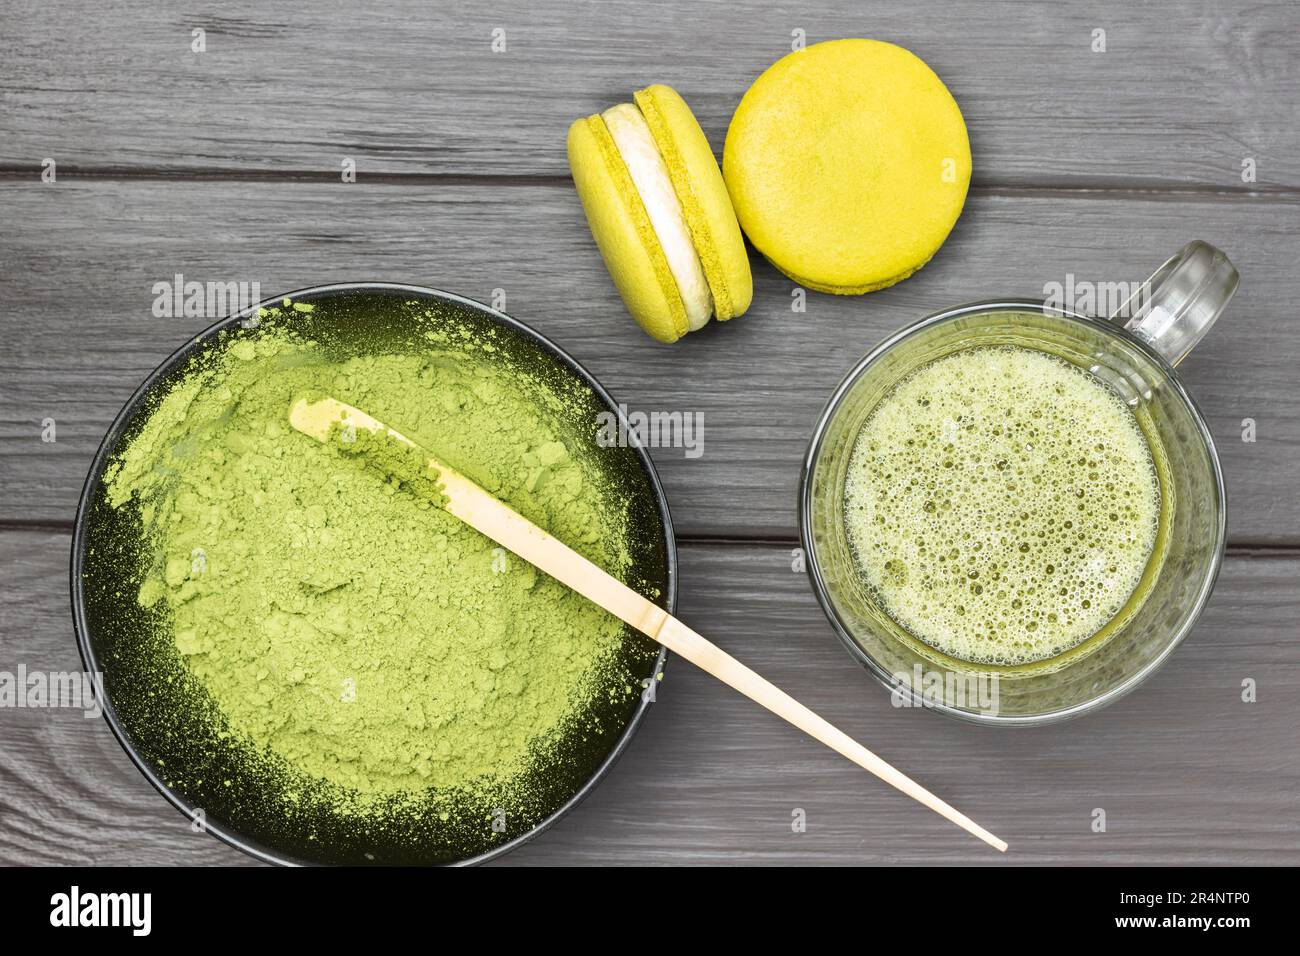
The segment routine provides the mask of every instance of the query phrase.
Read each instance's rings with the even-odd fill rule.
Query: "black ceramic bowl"
[[[530,840],[579,803],[606,773],[629,742],[649,704],[636,694],[624,703],[594,702],[586,736],[566,741],[555,760],[535,774],[533,810],[506,818],[503,833],[480,826],[467,833],[431,825],[419,811],[369,827],[317,807],[286,815],[239,744],[218,738],[210,721],[200,720],[201,702],[159,680],[159,663],[138,651],[159,625],[134,600],[144,573],[140,516],[132,503],[115,510],[106,504],[103,474],[112,457],[140,430],[156,398],[181,376],[193,358],[225,336],[248,335],[257,307],[214,325],[168,358],[139,388],[114,421],[95,458],[82,493],[73,540],[71,582],[75,630],[86,670],[103,674],[105,720],[142,773],[174,805],[224,841],[262,860],[285,864],[420,864],[481,862]],[[574,440],[587,443],[630,511],[632,577],[671,613],[676,601],[676,554],[668,506],[648,454],[639,446],[597,447],[591,423],[602,410],[621,415],[615,402],[583,367],[547,339],[516,320],[471,300],[429,289],[392,284],[370,283],[309,288],[289,295],[295,302],[313,304],[314,311],[293,316],[293,326],[339,356],[425,350],[428,319],[412,322],[412,308],[446,322],[496,330],[494,342],[510,362],[556,388],[579,386],[589,407],[574,412]],[[620,653],[629,672],[653,680],[663,667],[667,651],[628,628]]]

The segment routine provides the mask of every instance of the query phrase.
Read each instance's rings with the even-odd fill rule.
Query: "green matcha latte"
[[[949,657],[979,665],[1022,666],[1055,660],[1108,628],[1144,599],[1159,538],[1162,497],[1159,469],[1138,419],[1117,393],[1079,367],[1047,353],[1019,347],[973,347],[933,361],[905,377],[868,416],[855,443],[846,480],[846,528],[859,572],[891,617],[915,637]]]
[[[146,567],[135,600],[157,622],[164,654],[174,655],[223,739],[234,739],[281,781],[272,789],[289,799],[330,799],[356,814],[390,812],[395,800],[439,807],[434,817],[487,814],[527,802],[532,771],[583,730],[591,701],[639,695],[641,682],[614,658],[625,631],[617,620],[439,509],[424,490],[335,447],[318,443],[290,429],[285,415],[296,396],[326,393],[386,421],[611,573],[626,579],[630,567],[626,507],[577,438],[559,426],[570,398],[504,366],[490,337],[443,328],[425,333],[420,350],[346,357],[296,335],[274,309],[263,328],[227,336],[165,394],[104,475],[110,506],[138,508]]]

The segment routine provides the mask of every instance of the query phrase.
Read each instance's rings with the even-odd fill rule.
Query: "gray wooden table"
[[[359,5],[341,0],[203,5],[6,0],[0,13],[0,352],[0,670],[79,668],[68,609],[67,564],[76,496],[102,432],[141,378],[208,320],[154,318],[154,282],[256,280],[267,293],[353,278],[435,285],[486,300],[503,289],[507,310],[565,346],[630,407],[701,412],[707,425],[703,457],[661,448],[654,456],[672,502],[682,560],[681,612],[690,623],[1012,842],[1009,863],[1300,863],[1300,601],[1300,323],[1300,5],[1187,0],[1074,4],[1004,0],[886,3],[614,2]],[[1061,726],[1013,732],[957,724],[934,714],[898,709],[838,645],[793,560],[797,469],[811,425],[834,384],[865,350],[910,320],[955,303],[1004,294],[1040,295],[1047,280],[1137,281],[1191,237],[1223,247],[1242,271],[1241,290],[1218,328],[1182,367],[1222,453],[1231,500],[1229,557],[1207,614],[1185,645],[1147,686],[1105,711]],[[756,259],[754,307],[744,319],[662,348],[626,317],[593,247],[566,171],[565,126],[652,81],[674,84],[693,106],[718,152],[738,98],[760,70],[788,50],[798,30],[810,41],[860,35],[893,40],[920,53],[954,90],[970,126],[975,173],[966,213],[937,259],[906,283],[863,298],[809,297],[806,314],[791,312],[791,282]],[[989,863],[995,854],[679,661],[630,751],[588,802],[508,863]],[[244,856],[190,827],[135,771],[104,725],[68,710],[0,710],[0,863],[250,863]],[[1107,832],[1093,833],[1094,809],[1106,810]],[[341,182],[344,161],[356,162],[356,183]],[[1241,699],[1245,680],[1257,683],[1257,703]],[[806,812],[806,833],[791,829],[796,809]]]

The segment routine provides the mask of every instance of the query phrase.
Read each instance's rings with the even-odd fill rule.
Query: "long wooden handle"
[[[1004,853],[1007,844],[946,803],[739,661],[472,482],[429,455],[427,464],[439,473],[446,511],[601,607],[871,773]],[[297,430],[325,442],[339,425],[387,434],[391,439],[419,449],[409,438],[352,406],[325,397],[314,402],[302,398],[292,405],[289,420]]]
[[[1003,853],[1008,844],[901,772],[795,699],[703,637],[675,617],[665,615],[666,619],[657,634],[651,636],[673,651],[887,783],[918,801]]]

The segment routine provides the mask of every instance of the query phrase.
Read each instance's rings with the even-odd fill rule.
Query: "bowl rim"
[[[972,723],[996,726],[1037,726],[1056,723],[1100,710],[1130,693],[1158,671],[1197,624],[1216,585],[1226,550],[1227,494],[1219,454],[1203,413],[1172,365],[1153,348],[1118,323],[1057,307],[1047,307],[1041,299],[1006,297],[968,302],[924,316],[886,337],[854,364],[833,390],[815,424],[801,467],[797,506],[800,530],[800,543],[807,558],[806,567],[817,600],[842,645],[888,692],[900,694],[908,705]],[[1035,714],[1007,716],[958,709],[940,701],[926,701],[907,685],[899,682],[856,642],[832,600],[821,572],[816,544],[811,530],[812,480],[830,421],[858,380],[893,346],[929,327],[970,315],[1002,311],[1036,312],[1099,326],[1139,351],[1163,372],[1165,381],[1188,408],[1208,454],[1214,477],[1216,511],[1216,544],[1207,572],[1182,624],[1154,658],[1109,691],[1077,704]]]
[[[676,542],[666,493],[648,452],[627,422],[621,406],[582,364],[543,334],[510,315],[477,300],[431,287],[380,281],[360,281],[311,286],[264,298],[255,304],[211,324],[176,348],[142,381],[114,417],[93,458],[79,497],[71,544],[70,577],[71,603],[74,632],[85,672],[99,675],[99,662],[90,645],[83,578],[86,525],[93,494],[129,419],[161,380],[212,338],[286,298],[294,300],[349,293],[402,292],[474,309],[533,342],[584,382],[625,427],[629,443],[649,480],[662,527],[667,573],[666,610],[671,614],[676,612],[678,569]],[[500,845],[446,865],[469,866],[495,859],[533,840],[578,806],[600,783],[629,745],[654,699],[644,694],[614,746],[581,786],[555,810],[525,832]],[[166,784],[134,747],[119,719],[108,691],[95,684],[103,716],[116,740],[146,780],[178,810],[193,820],[197,808]],[[205,821],[203,829],[227,844],[263,862],[285,866],[315,865],[311,862],[279,852],[220,823]],[[651,680],[664,673],[669,654],[666,647],[660,646]]]

